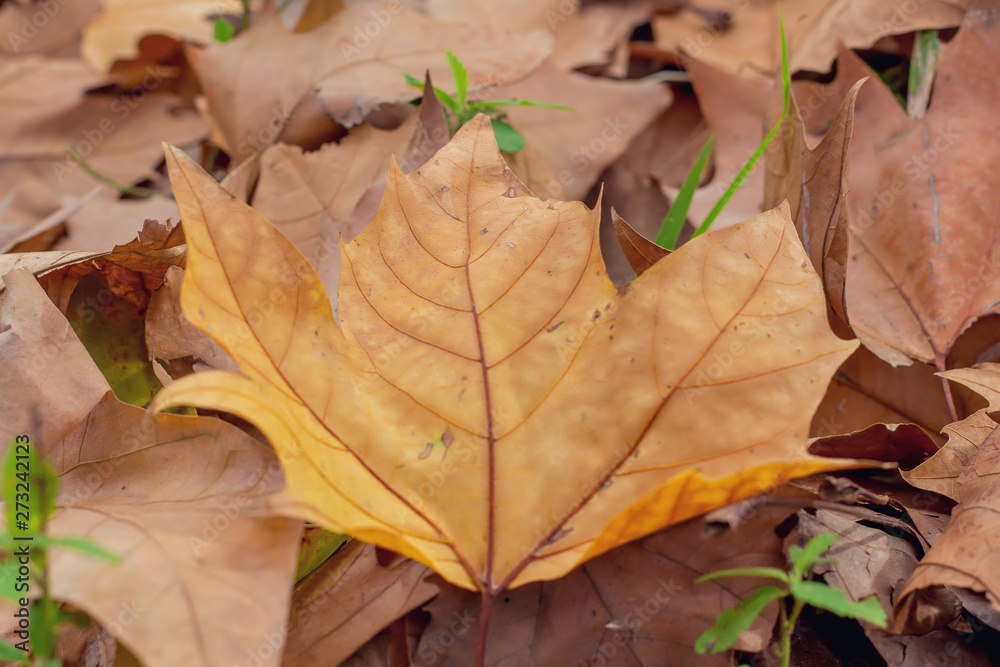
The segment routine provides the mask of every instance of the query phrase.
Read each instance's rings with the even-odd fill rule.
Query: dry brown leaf
[[[612,209],[612,219],[616,236],[630,265],[637,276],[643,273],[659,260],[670,254],[670,251],[645,238],[637,232]]]
[[[669,89],[660,83],[648,81],[612,81],[563,71],[547,61],[532,74],[515,83],[490,90],[487,99],[522,99],[568,106],[576,112],[524,107],[504,109],[511,124],[525,136],[527,145],[539,153],[551,172],[553,181],[537,185],[529,178],[524,183],[533,193],[545,189],[561,200],[582,199],[597,181],[602,171],[624,152],[630,141],[667,107],[672,99]]]
[[[403,72],[421,77],[428,69],[439,87],[454,88],[444,51],[451,50],[461,59],[468,72],[471,90],[518,79],[534,69],[551,51],[552,39],[548,32],[492,33],[482,28],[442,23],[391,2],[368,2],[351,5],[314,30],[301,34],[289,32],[274,13],[259,14],[250,28],[230,43],[192,51],[190,55],[208,99],[210,113],[222,133],[226,150],[239,162],[280,139],[290,125],[307,122],[295,119],[297,114],[312,118],[321,112],[345,126],[355,125],[380,104],[405,101],[418,96],[402,77]]]
[[[1000,135],[980,129],[989,127],[1000,104],[1000,90],[980,83],[1000,71],[1000,26],[985,10],[970,12],[956,38],[941,47],[937,77],[929,110],[922,119],[910,119],[888,88],[879,80],[872,80],[859,94],[851,153],[851,250],[847,274],[848,317],[854,330],[868,348],[893,365],[908,365],[915,359],[945,370],[947,355],[961,333],[978,318],[1000,310],[1000,281],[995,257],[1000,256],[1000,236],[996,222],[997,192],[968,184],[1000,181]],[[871,74],[867,67],[849,51],[840,60],[838,75],[842,83]]]
[[[939,493],[961,503],[962,486],[959,479],[969,465],[981,445],[998,425],[988,414],[1000,408],[1000,364],[984,364],[971,369],[956,369],[942,374],[950,380],[964,385],[977,392],[989,400],[989,408],[980,410],[959,422],[944,427],[944,431],[948,436],[948,441],[932,458],[911,470],[902,472],[903,478],[915,487]]]
[[[5,288],[0,294],[0,371],[0,441],[6,446],[16,434],[30,433],[35,440],[44,443],[58,442],[87,415],[110,389],[106,380],[74,333],[68,321],[51,302],[28,269],[19,268],[4,275]]]
[[[292,600],[288,637],[282,665],[286,667],[311,667],[318,664],[340,664],[391,622],[428,601],[438,593],[439,586],[425,579],[432,573],[427,567],[414,561],[403,559],[384,567],[377,561],[375,546],[351,541],[296,587]]]
[[[574,1],[558,0],[512,0],[508,2],[498,3],[488,0],[425,0],[426,12],[436,19],[456,23],[479,25],[495,31],[510,30],[555,30],[560,23],[577,12],[580,3]]]
[[[339,299],[342,330],[334,323],[322,285],[306,261],[260,214],[222,193],[217,184],[176,148],[167,157],[189,244],[182,303],[188,320],[220,341],[246,374],[201,373],[181,379],[158,396],[157,408],[186,403],[234,412],[252,420],[275,445],[286,466],[294,501],[285,510],[431,564],[451,582],[494,596],[500,589],[555,577],[625,542],[801,475],[859,463],[810,457],[802,449],[809,418],[833,370],[857,346],[830,333],[818,281],[791,226],[786,207],[690,243],[655,265],[621,294],[604,275],[595,233],[599,214],[578,203],[544,203],[532,197],[503,164],[486,116],[465,125],[448,146],[412,177],[392,168],[379,217],[345,249]]]
[[[83,33],[82,55],[92,67],[101,72],[108,72],[116,60],[132,59],[138,54],[138,46],[141,39],[149,35],[163,35],[174,39],[205,44],[213,41],[213,17],[226,14],[242,15],[242,6],[240,0],[102,0],[103,8],[96,18],[88,24]]]
[[[20,105],[22,100],[37,100],[28,106],[37,111],[30,115],[17,115],[18,122],[3,126],[7,138],[0,149],[0,199],[10,195],[12,202],[3,215],[4,225],[0,232],[0,244],[5,245],[42,219],[94,190],[98,183],[68,156],[66,146],[74,147],[98,173],[125,184],[132,184],[155,175],[154,170],[161,159],[161,141],[184,144],[205,136],[205,126],[197,114],[183,110],[179,99],[170,95],[149,93],[156,88],[156,77],[150,78],[150,88],[135,98],[98,95],[79,96],[71,103],[69,85],[63,102],[49,106],[35,87],[42,84],[31,76],[19,78],[16,86],[1,90],[5,104]],[[107,213],[107,197],[102,195],[84,204],[108,215],[130,215],[127,205]],[[75,214],[82,217],[88,214],[73,207],[66,211],[66,217]],[[126,220],[127,225],[137,229],[142,226],[142,217],[134,221]],[[117,239],[110,239],[101,250],[109,249]],[[43,77],[43,69],[34,72]]]
[[[951,421],[939,378],[934,375],[934,368],[924,364],[893,368],[881,360],[866,348],[861,347],[838,369],[820,406],[814,416],[810,434],[815,437],[834,436],[861,430],[875,424],[911,423],[919,426],[932,437],[943,443],[944,439],[937,435]]]
[[[124,405],[109,395],[73,433],[46,453],[60,477],[57,512],[46,528],[54,535],[85,536],[122,557],[121,564],[112,564],[74,552],[55,550],[50,561],[51,594],[86,611],[106,627],[148,667],[214,666],[236,662],[258,652],[261,665],[277,665],[301,528],[300,522],[261,515],[265,497],[282,486],[281,470],[269,449],[234,427],[215,419],[162,415],[148,420],[143,409]]]
[[[107,252],[67,251],[48,251],[46,252],[24,253],[10,253],[0,255],[0,292],[4,289],[5,283],[3,278],[7,273],[16,269],[26,269],[36,276],[41,276],[81,262],[103,256]]]
[[[401,154],[408,148],[419,124],[415,116],[395,130],[383,131],[366,124],[356,127],[339,144],[326,144],[316,152],[305,152],[295,146],[280,144],[270,147],[262,154],[260,177],[253,200],[254,208],[267,216],[313,265],[335,303],[336,286],[340,276],[340,238],[349,243],[371,220],[371,215],[355,215],[355,210],[363,198],[380,198],[384,188],[384,177],[393,154]]]
[[[40,55],[55,57],[78,57],[82,28],[100,8],[101,0],[74,0],[57,4],[5,2],[0,7],[0,33],[6,37],[0,41],[0,53],[11,56]]]
[[[848,185],[848,153],[853,127],[856,98],[863,81],[851,88],[830,128],[817,146],[811,149],[807,144],[805,129],[794,94],[788,118],[766,154],[766,170],[764,186],[764,207],[771,208],[787,200],[792,210],[796,228],[814,266],[822,277],[829,305],[843,322],[847,322],[845,294],[849,218],[847,201]]]
[[[898,463],[903,466],[914,466],[938,451],[937,442],[925,431],[912,423],[892,424],[877,423],[864,429],[840,435],[834,435],[818,438],[811,442],[809,450],[812,454],[834,458],[858,458]]]
[[[853,48],[868,48],[884,36],[924,29],[955,26],[960,22],[970,0],[933,0],[915,3],[871,2],[860,0],[781,0],[781,13],[788,38],[791,70],[828,71],[842,43]],[[654,18],[653,25],[657,45],[681,58],[686,54],[729,72],[746,75],[754,73],[777,73],[780,67],[780,33],[776,0],[736,0],[735,2],[692,3],[707,11],[697,12],[693,7]]]

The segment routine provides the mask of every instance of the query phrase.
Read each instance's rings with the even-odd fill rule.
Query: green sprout
[[[805,604],[828,611],[842,617],[860,619],[882,628],[886,628],[886,615],[877,599],[873,596],[859,602],[850,601],[843,591],[829,586],[825,583],[804,579],[816,563],[827,562],[822,556],[838,538],[834,535],[822,534],[812,538],[805,547],[791,546],[789,550],[790,570],[786,571],[771,567],[741,568],[712,572],[697,579],[696,583],[723,577],[742,576],[767,577],[777,579],[783,586],[765,585],[760,587],[734,609],[725,610],[717,617],[715,626],[704,632],[696,641],[695,649],[698,654],[717,653],[731,649],[741,633],[749,629],[754,620],[770,602],[790,597],[793,601],[791,612],[787,614],[786,605],[781,605],[782,621],[780,626],[778,649],[781,667],[788,667],[790,661],[792,633]]]
[[[692,235],[692,239],[706,233],[767,149],[785,121],[791,106],[791,90],[788,51],[783,22],[779,11],[779,19],[781,42],[781,68],[783,92],[783,105],[780,117],[753,154],[745,164],[705,218]],[[683,227],[695,191],[711,150],[713,139],[711,135],[685,180],[674,203],[668,211],[655,240],[658,245],[670,250],[676,249],[677,240]]]
[[[47,573],[48,551],[54,547],[74,550],[112,562],[119,562],[119,557],[86,538],[47,535],[44,527],[54,512],[58,478],[50,464],[39,456],[34,446],[27,444],[27,436],[17,436],[7,449],[0,465],[0,481],[6,526],[0,533],[0,598],[12,603],[17,610],[14,615],[19,622],[15,632],[16,645],[0,639],[0,662],[35,667],[61,667],[62,663],[56,656],[56,646],[59,626],[63,624],[85,625],[90,621],[84,615],[61,609],[57,601],[50,597]],[[19,625],[23,618],[27,627]]]
[[[515,99],[479,101],[468,101],[467,96],[469,80],[467,72],[461,61],[451,51],[445,51],[455,84],[456,93],[455,98],[438,87],[433,88],[434,94],[445,106],[445,117],[452,134],[479,113],[491,115],[493,129],[500,150],[509,153],[515,153],[524,149],[525,139],[521,134],[501,118],[500,107],[524,106],[575,112],[572,108],[563,105],[551,104]],[[425,84],[411,75],[403,74],[407,83],[417,89],[424,90]]]

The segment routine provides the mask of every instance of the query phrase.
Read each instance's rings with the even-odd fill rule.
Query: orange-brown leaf
[[[698,239],[653,266],[620,295],[605,274],[597,240],[599,212],[573,202],[543,202],[532,196],[504,166],[487,118],[480,115],[413,176],[391,167],[385,198],[373,223],[344,249],[337,327],[318,277],[305,260],[262,216],[228,195],[179,150],[169,149],[167,161],[190,249],[181,300],[187,319],[219,340],[240,366],[242,375],[215,371],[182,378],[158,396],[157,406],[188,404],[232,411],[256,423],[275,445],[290,481],[288,511],[416,558],[460,586],[491,591],[555,577],[622,543],[801,475],[858,463],[812,457],[804,449],[810,418],[833,372],[857,344],[839,340],[828,328],[821,286],[792,227],[787,208],[769,211],[743,224]]]

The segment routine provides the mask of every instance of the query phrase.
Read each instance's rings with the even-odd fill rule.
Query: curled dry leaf
[[[665,256],[669,255],[671,251],[662,247],[647,239],[637,232],[612,209],[612,221],[616,236],[624,252],[626,258],[637,276],[641,275],[654,264]]]
[[[344,249],[339,304],[342,328],[335,325],[322,284],[306,260],[259,214],[231,197],[177,149],[169,149],[167,161],[190,247],[181,304],[190,322],[214,336],[238,362],[243,374],[209,372],[183,378],[157,396],[156,408],[185,404],[227,410],[251,420],[270,438],[286,467],[292,499],[286,510],[333,529],[394,550],[431,566],[452,583],[492,595],[504,588],[561,576],[581,563],[650,532],[812,472],[859,465],[858,461],[821,459],[803,451],[810,417],[836,367],[856,346],[829,331],[821,287],[783,208],[691,243],[650,268],[621,294],[606,277],[596,238],[599,213],[578,203],[540,202],[513,177],[498,152],[488,117],[478,116],[412,177],[391,167],[385,197],[374,222]]]
[[[962,384],[979,393],[991,403],[988,408],[980,410],[959,422],[950,424],[943,429],[948,436],[948,441],[934,456],[911,470],[901,472],[904,479],[913,486],[946,496],[957,502],[961,502],[962,488],[960,479],[982,444],[991,434],[998,424],[988,415],[1000,407],[1000,364],[983,364],[971,369],[957,369],[941,374],[951,381]]]
[[[822,278],[830,307],[843,322],[847,322],[845,298],[846,268],[848,253],[848,151],[853,130],[855,102],[863,80],[852,87],[827,133],[813,150],[808,147],[803,123],[794,94],[789,115],[767,153],[764,189],[764,206],[768,209],[788,200],[797,230],[815,268]]]
[[[934,457],[904,476],[911,484],[951,496],[958,501],[948,528],[920,562],[894,606],[895,620],[898,632],[923,633],[944,626],[956,617],[961,608],[945,586],[985,593],[994,611],[1000,610],[1000,575],[996,555],[1000,547],[1000,481],[1000,428],[987,416],[1000,406],[1000,364],[983,364],[974,368],[950,371],[942,374],[950,380],[959,382],[977,391],[989,400],[990,406],[965,419],[948,427],[950,441]]]
[[[369,2],[352,4],[309,33],[291,33],[276,14],[266,12],[257,16],[252,26],[232,42],[191,52],[192,63],[204,88],[211,113],[224,138],[227,150],[240,161],[273,143],[290,124],[301,121],[294,116],[314,113],[313,100],[318,100],[322,113],[345,126],[356,125],[379,104],[406,101],[418,95],[403,79],[403,72],[419,76],[429,70],[437,86],[447,88],[452,79],[444,51],[451,50],[461,59],[468,72],[470,89],[514,81],[536,68],[552,49],[552,37],[546,30],[522,33],[494,32],[472,26],[443,23],[392,2]],[[362,29],[369,24],[379,27],[371,37]]]

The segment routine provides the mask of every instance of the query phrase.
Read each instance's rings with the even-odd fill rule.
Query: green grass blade
[[[493,100],[472,102],[468,105],[470,109],[481,109],[502,107],[521,106],[561,110],[576,113],[575,109],[564,105],[547,103],[536,102],[528,100],[507,99],[505,100]]]
[[[699,236],[707,231],[715,220],[744,181],[759,159],[767,149],[773,139],[783,124],[790,109],[791,96],[789,66],[787,44],[784,27],[779,8],[779,18],[781,41],[781,62],[782,66],[783,104],[782,112],[777,122],[767,135],[761,144],[740,171],[736,177],[711,210],[702,223],[693,234],[692,238]]]
[[[673,204],[668,211],[655,240],[657,245],[670,250],[674,250],[679,236],[685,222],[694,193],[698,185],[713,144],[713,136],[709,137],[699,156],[689,172]]]
[[[785,583],[789,583],[789,578],[786,572],[780,569],[772,567],[753,567],[749,568],[741,568],[722,570],[711,572],[702,576],[694,581],[698,583],[724,577],[747,576],[768,577],[777,579]]]
[[[464,66],[458,58],[450,51],[446,51],[445,53],[449,63],[456,87],[457,102],[460,108],[465,108],[468,88],[468,75]]]
[[[939,35],[937,30],[925,30],[916,32],[909,71],[906,103],[908,115],[913,118],[923,118],[928,106],[931,90],[935,76],[938,62],[940,43]]]

